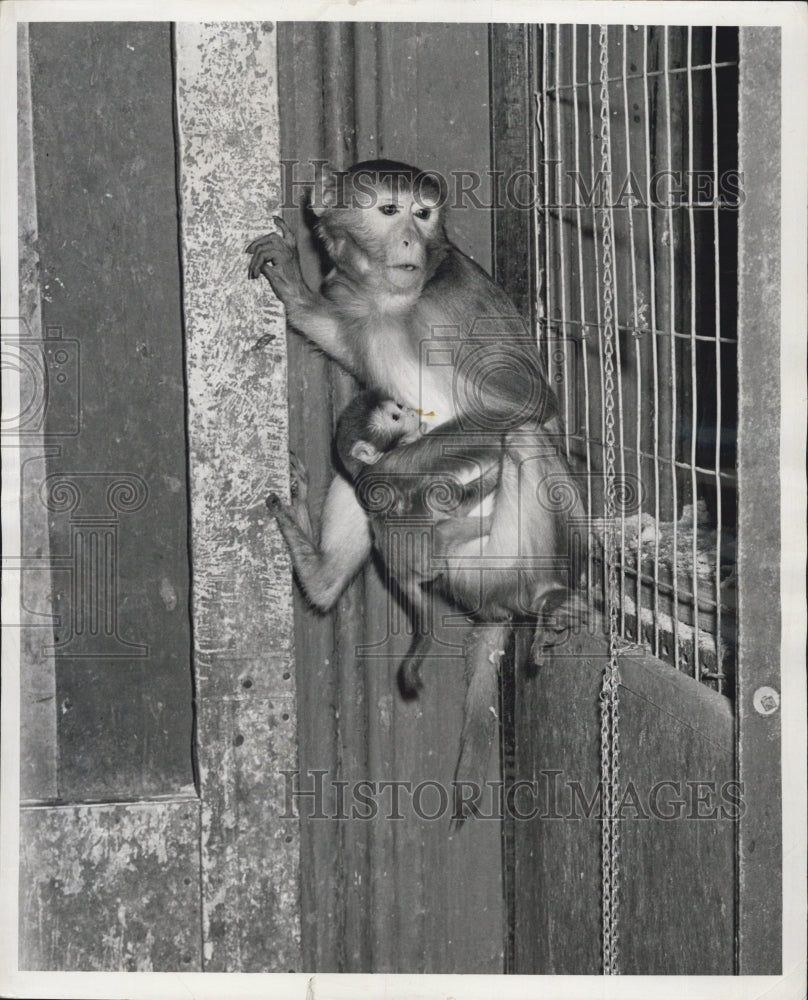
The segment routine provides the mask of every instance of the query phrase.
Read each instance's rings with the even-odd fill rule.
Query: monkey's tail
[[[464,713],[459,755],[453,786],[453,812],[451,826],[452,830],[458,829],[467,817],[479,814],[479,803],[487,772],[491,749],[498,725],[499,675],[500,660],[504,653],[509,626],[492,626],[479,626],[474,630],[466,655],[466,672],[467,688],[464,705]]]

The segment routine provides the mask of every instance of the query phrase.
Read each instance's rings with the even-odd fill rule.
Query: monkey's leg
[[[429,623],[434,621],[434,608],[430,614],[429,605],[434,599],[433,591],[429,588],[425,589],[421,586],[425,581],[423,572],[424,568],[417,556],[414,563],[407,563],[406,572],[396,575],[396,582],[402,594],[406,599],[408,610],[415,632],[410,648],[399,666],[397,674],[397,682],[400,693],[405,700],[415,699],[423,686],[420,673],[424,660],[429,656],[433,646],[434,637],[429,627]],[[428,578],[434,580],[437,573]]]
[[[302,588],[313,605],[321,611],[330,611],[347,585],[368,558],[371,547],[371,535],[366,515],[354,496],[353,488],[344,480],[338,477],[333,480],[324,504],[319,547],[314,543],[311,533],[302,527],[295,509],[283,505],[273,493],[267,500],[267,505],[277,520],[282,534],[289,548],[294,568]]]
[[[444,574],[451,578],[451,569],[445,569],[440,559],[456,554],[457,547],[476,540],[483,547],[487,541],[492,519],[491,515],[482,516],[447,517],[435,526],[433,534],[434,547],[432,555],[433,580]],[[420,673],[424,660],[428,657],[431,644],[431,635],[417,634],[407,655],[399,667],[397,680],[400,692],[405,699],[414,699],[423,686]],[[404,587],[417,622],[423,621],[423,602],[427,597],[416,582],[413,586]]]
[[[459,756],[454,779],[454,806],[452,822],[453,828],[459,827],[466,818],[477,813],[481,790],[485,780],[492,743],[497,729],[499,696],[498,682],[500,662],[503,655],[510,626],[502,624],[493,626],[478,626],[473,630],[466,654],[466,673],[467,687]]]
[[[244,251],[252,255],[248,271],[251,280],[264,274],[275,294],[285,307],[288,322],[317,345],[322,350],[354,374],[355,368],[352,354],[340,331],[340,325],[321,296],[312,292],[306,283],[301,270],[295,234],[279,216],[273,218],[280,231],[257,238]]]
[[[463,486],[461,502],[453,513],[456,518],[463,517],[480,504],[491,493],[496,489],[500,482],[501,472],[501,455],[497,454],[494,461],[489,461],[481,475]]]
[[[492,515],[487,515],[483,517],[474,515],[463,517],[450,517],[439,522],[434,529],[434,556],[451,555],[455,547],[477,539],[485,543],[491,529]]]

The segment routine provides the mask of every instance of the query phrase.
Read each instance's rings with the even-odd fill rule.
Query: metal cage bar
[[[690,363],[691,430],[690,439],[690,480],[693,515],[691,580],[694,607],[698,608],[698,561],[697,557],[698,529],[697,480],[696,471],[697,428],[698,424],[696,350],[695,336],[697,323],[696,312],[697,271],[696,266],[696,236],[692,193],[688,188],[688,209],[690,281],[690,324],[691,340]],[[694,126],[692,65],[693,27],[687,26],[687,140],[688,178],[694,177]],[[695,679],[700,680],[699,638],[696,633],[693,644],[693,667]]]
[[[629,258],[631,270],[632,332],[637,380],[634,412],[636,451],[635,472],[638,483],[642,481],[642,409],[641,405],[642,393],[642,371],[638,290],[637,265],[637,255],[634,224],[634,203],[632,198],[629,204],[629,213],[628,217],[630,253]],[[623,105],[627,112],[623,115],[626,156],[626,167],[628,175],[632,177],[631,139],[628,110],[629,103],[628,92],[628,28],[624,25],[622,31],[622,79]],[[636,625],[636,634],[639,640],[642,632],[642,592],[640,566],[638,566],[638,581],[635,592]],[[637,537],[641,538],[642,528],[642,508],[638,506],[636,514],[636,525]]]
[[[593,469],[592,462],[592,441],[589,402],[590,397],[589,374],[589,328],[585,325],[587,316],[586,295],[586,286],[582,278],[584,273],[583,238],[584,231],[582,213],[580,204],[575,205],[575,224],[579,280],[578,284],[579,296],[580,322],[582,331],[581,342],[583,393],[584,408],[583,423],[585,459],[585,508],[588,525],[592,523],[593,513],[591,482]],[[574,161],[576,176],[581,175],[581,136],[578,92],[574,89],[573,109]],[[578,25],[573,24],[572,29],[572,75],[573,85],[578,83]],[[591,581],[593,574],[592,545],[587,545],[586,579]],[[588,607],[592,610],[593,604],[592,588],[587,589]],[[591,37],[588,30],[588,42]]]
[[[671,462],[670,486],[672,494],[672,543],[673,547],[671,573],[673,581],[673,647],[674,665],[679,670],[679,613],[678,590],[678,485],[675,470]],[[672,106],[670,72],[670,28],[666,25],[664,29],[663,57],[664,63],[664,132],[668,171],[672,172],[673,166],[671,150],[672,136]],[[668,203],[666,210],[667,231],[670,325],[672,329],[676,327],[676,262],[674,249],[674,219],[672,206]],[[675,338],[670,338],[671,409],[669,416],[670,429],[669,438],[671,458],[676,455],[676,423],[675,416],[677,407],[676,362]]]
[[[716,626],[715,631],[716,679],[718,691],[724,692],[722,618],[721,595],[722,512],[721,461],[721,436],[718,432],[715,436],[714,460],[716,491],[716,540],[714,569],[715,581]],[[712,68],[710,82],[711,106],[711,162],[714,175],[719,176],[718,144],[717,76],[716,71],[717,27],[712,27],[710,40]],[[721,272],[719,230],[718,201],[714,198],[713,209],[713,238],[714,286],[720,290],[720,276]],[[716,379],[720,378],[722,358],[721,351],[722,338],[719,334],[722,328],[721,298],[720,293],[715,295],[715,361]],[[722,404],[720,388],[716,393],[716,428],[720,429],[722,425]]]
[[[658,524],[660,520],[661,504],[659,457],[659,369],[657,335],[653,333],[651,337],[652,354],[653,402],[652,418],[653,422],[653,451],[654,521]],[[644,133],[646,178],[651,178],[651,163],[650,112],[648,55],[649,29],[643,29],[643,63]],[[653,252],[654,240],[653,214],[650,199],[647,199],[647,234],[649,253],[651,327],[653,331],[657,331],[656,268],[655,256]],[[652,650],[658,657],[660,650],[660,617],[659,596],[660,592],[659,569],[660,556],[659,543],[659,532],[654,532],[654,543],[653,564],[654,569],[653,592],[653,641]],[[638,562],[641,566],[640,546],[638,541]]]

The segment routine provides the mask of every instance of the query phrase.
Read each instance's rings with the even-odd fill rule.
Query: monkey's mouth
[[[400,263],[398,264],[388,265],[388,280],[392,286],[405,290],[409,290],[419,287],[422,280],[421,276],[422,268],[415,264],[411,263]]]

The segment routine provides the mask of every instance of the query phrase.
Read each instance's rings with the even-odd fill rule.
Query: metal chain
[[[605,441],[605,510],[604,555],[607,572],[607,595],[609,638],[609,657],[603,673],[600,697],[601,725],[601,780],[603,811],[602,834],[602,952],[603,974],[619,975],[618,952],[618,916],[620,867],[619,846],[619,716],[618,597],[615,528],[616,506],[615,457],[615,362],[613,244],[611,209],[611,169],[610,114],[608,83],[608,44],[607,27],[601,24],[599,39],[600,73],[600,137],[602,190],[603,336],[604,345]]]

